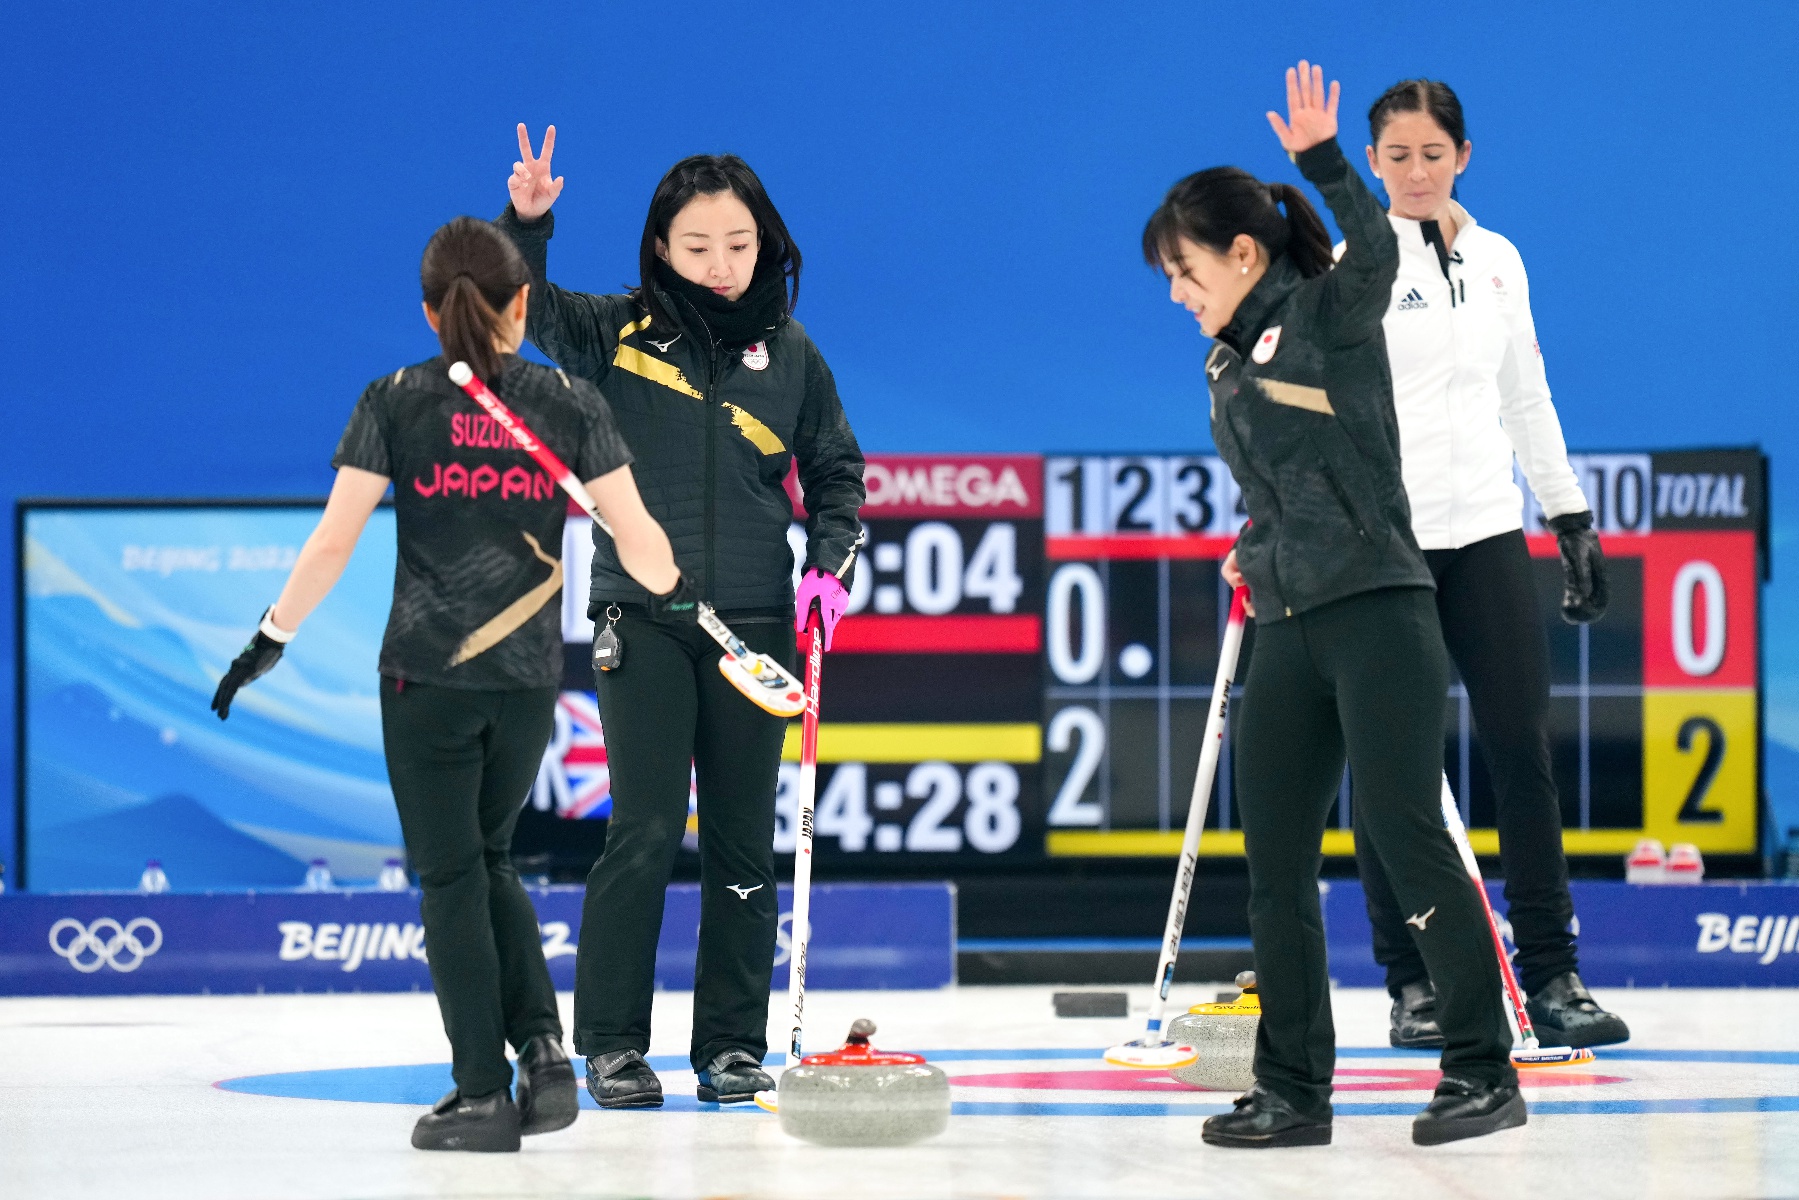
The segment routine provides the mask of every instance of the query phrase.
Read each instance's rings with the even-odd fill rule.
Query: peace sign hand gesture
[[[1327,100],[1322,68],[1301,60],[1296,69],[1288,68],[1286,75],[1288,117],[1284,121],[1277,112],[1269,111],[1266,116],[1285,150],[1292,156],[1335,137],[1338,131],[1337,114],[1341,83],[1331,81]]]
[[[542,217],[551,207],[560,195],[564,182],[563,178],[551,176],[551,165],[556,133],[554,125],[547,127],[541,156],[534,156],[526,126],[521,122],[517,128],[521,161],[515,162],[513,172],[507,183],[514,209],[522,221],[534,221]]]

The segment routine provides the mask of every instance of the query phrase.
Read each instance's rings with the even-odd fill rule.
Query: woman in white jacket
[[[1438,584],[1437,602],[1446,643],[1469,694],[1475,729],[1494,785],[1508,913],[1518,949],[1516,962],[1533,1020],[1545,1041],[1582,1046],[1616,1043],[1629,1037],[1624,1021],[1598,1007],[1579,980],[1559,804],[1548,748],[1549,655],[1522,527],[1522,495],[1513,478],[1514,456],[1558,537],[1565,574],[1562,613],[1569,622],[1597,621],[1608,603],[1604,564],[1588,504],[1570,467],[1535,333],[1524,266],[1511,242],[1479,224],[1453,199],[1456,177],[1466,169],[1472,151],[1458,97],[1440,81],[1409,80],[1391,87],[1370,109],[1369,164],[1386,188],[1402,261],[1384,321],[1413,529]],[[1378,859],[1358,853],[1376,945],[1393,1000],[1391,1040],[1395,1046],[1441,1046],[1431,983]]]

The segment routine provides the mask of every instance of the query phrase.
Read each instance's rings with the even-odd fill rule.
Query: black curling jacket
[[[664,330],[630,295],[598,295],[565,290],[547,281],[547,244],[555,228],[553,214],[525,224],[510,206],[495,224],[517,244],[534,276],[526,332],[532,343],[565,370],[600,385],[634,458],[633,473],[646,506],[669,535],[677,564],[701,597],[726,612],[792,607],[792,552],[786,537],[793,510],[782,481],[795,460],[807,510],[807,566],[841,574],[847,586],[862,533],[858,513],[864,498],[864,461],[823,358],[798,322],[786,317],[759,344],[727,347],[715,339],[698,311],[683,298],[658,291],[663,310],[677,315],[678,327]],[[622,568],[609,538],[595,537],[589,610],[596,614],[608,603],[645,603],[648,594]]]
[[[1323,195],[1345,237],[1346,250],[1335,268],[1308,280],[1284,252],[1276,257],[1216,340],[1206,362],[1214,442],[1241,487],[1251,522],[1237,542],[1238,565],[1251,589],[1258,624],[1277,621],[1361,592],[1390,587],[1435,587],[1412,530],[1400,468],[1400,444],[1382,323],[1400,260],[1396,238],[1385,212],[1332,139],[1295,156],[1301,172]]]

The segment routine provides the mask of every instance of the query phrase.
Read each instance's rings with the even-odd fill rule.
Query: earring
[[[1241,270],[1241,274],[1247,275],[1249,270],[1248,266],[1244,266]]]

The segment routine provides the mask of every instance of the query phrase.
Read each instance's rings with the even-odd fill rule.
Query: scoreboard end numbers
[[[1753,853],[1757,845],[1756,779],[1757,775],[1756,704],[1753,690],[1657,690],[1648,692],[1643,699],[1643,834],[1667,842],[1691,842],[1707,853]]]

